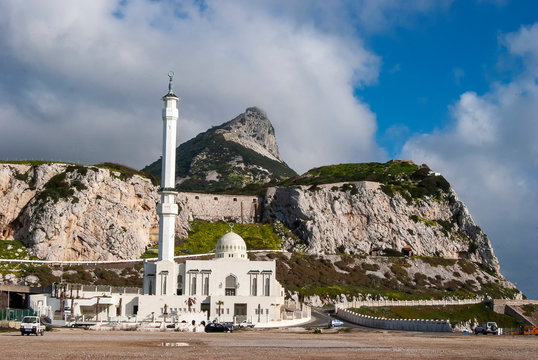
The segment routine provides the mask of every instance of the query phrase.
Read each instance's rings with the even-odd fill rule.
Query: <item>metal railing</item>
[[[4,309],[0,309],[0,321],[2,320],[13,321],[22,321],[22,319],[26,316],[37,316],[37,313],[31,309],[13,309],[8,308]]]

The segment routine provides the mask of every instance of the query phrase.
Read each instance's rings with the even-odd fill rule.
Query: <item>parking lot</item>
[[[535,358],[538,351],[538,336],[480,336],[450,333],[429,333],[347,330],[338,329],[322,330],[322,334],[315,334],[311,330],[297,329],[253,330],[235,331],[231,333],[188,333],[166,332],[114,331],[95,331],[79,329],[57,329],[42,336],[21,336],[19,332],[0,333],[0,346],[2,350],[2,358],[75,359],[153,359],[172,358],[195,359],[204,358],[267,359],[268,355],[281,359],[312,359],[345,358],[385,359],[389,358],[408,359],[444,358],[457,359],[528,359]]]

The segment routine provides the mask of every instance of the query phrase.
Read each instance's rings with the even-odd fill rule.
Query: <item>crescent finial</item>
[[[170,71],[168,72],[169,80],[169,94],[173,94],[173,76],[175,75],[174,71]]]

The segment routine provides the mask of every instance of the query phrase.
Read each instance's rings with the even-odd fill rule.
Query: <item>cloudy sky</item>
[[[529,297],[538,298],[538,118],[538,1],[435,0],[276,1],[182,1],[104,0],[78,1],[0,0],[0,159],[42,159],[92,164],[109,161],[141,168],[159,157],[161,144],[161,96],[167,91],[168,70],[175,71],[175,91],[181,99],[178,140],[184,142],[198,133],[235,117],[249,106],[264,108],[275,128],[282,157],[299,173],[320,165],[350,162],[386,161],[392,158],[412,159],[443,173],[469,208],[475,220],[490,237],[505,276],[516,283]]]

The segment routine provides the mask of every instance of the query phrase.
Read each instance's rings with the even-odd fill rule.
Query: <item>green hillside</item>
[[[225,140],[223,134],[215,134],[214,129],[209,130],[182,144],[176,149],[176,178],[188,178],[176,186],[179,191],[196,191],[212,193],[239,192],[248,184],[262,184],[268,180],[279,180],[288,178],[297,174],[284,163],[266,157],[237,143]],[[145,167],[142,171],[150,173],[155,176],[161,176],[161,159]],[[216,171],[219,175],[218,180],[207,180],[206,174],[210,171]],[[239,159],[245,167],[232,165]],[[203,161],[195,161],[200,155],[204,157]]]
[[[409,201],[414,198],[418,198],[428,196],[440,197],[449,191],[450,185],[443,176],[434,173],[425,165],[417,165],[411,162],[405,161],[392,160],[385,163],[378,163],[374,162],[368,163],[342,164],[325,166],[312,169],[300,176],[293,177],[282,182],[278,185],[283,186],[305,185],[313,186],[324,184],[343,182],[364,181],[371,181],[378,182],[383,184],[382,189],[387,195],[393,196],[398,192]]]

